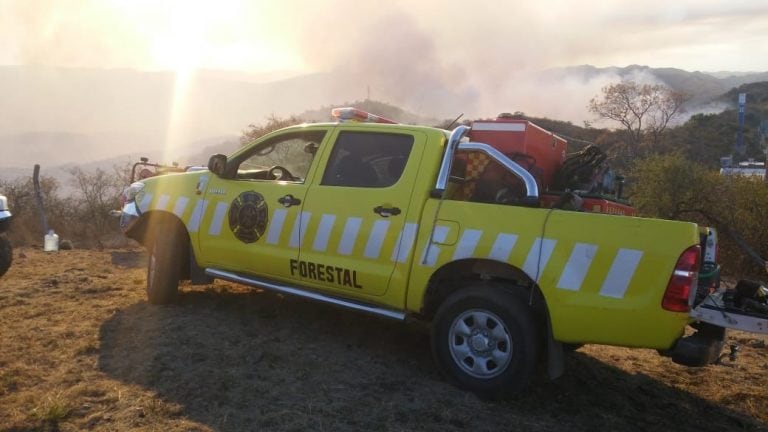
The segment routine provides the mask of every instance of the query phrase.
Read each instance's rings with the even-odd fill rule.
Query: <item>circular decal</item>
[[[230,207],[228,216],[230,229],[238,239],[245,243],[252,243],[256,241],[264,234],[268,221],[268,208],[263,196],[256,192],[251,191],[241,193],[232,203]]]

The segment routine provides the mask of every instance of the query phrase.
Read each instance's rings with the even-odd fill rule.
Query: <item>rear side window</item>
[[[391,186],[398,182],[402,175],[414,143],[414,138],[410,135],[360,132],[342,132],[337,139],[329,159],[321,184],[331,186],[382,188]]]

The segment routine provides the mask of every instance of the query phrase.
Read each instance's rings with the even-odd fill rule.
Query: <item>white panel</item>
[[[549,260],[557,242],[556,240],[548,239],[537,238],[528,255],[524,264],[523,271],[536,282],[538,282]]]
[[[204,200],[198,200],[194,208],[188,224],[188,230],[191,232],[198,232],[200,224],[204,216],[208,203],[208,201]]]
[[[526,123],[502,123],[480,122],[474,122],[472,125],[472,130],[479,131],[503,131],[524,132],[526,129]]]
[[[154,209],[159,210],[164,210],[167,208],[170,197],[169,195],[161,195],[158,200],[158,201],[155,206]]]
[[[557,288],[574,291],[579,291],[593,260],[598,248],[596,245],[580,243],[576,243],[558,283]]]
[[[148,209],[152,199],[153,195],[151,194],[145,194],[140,203],[139,204],[139,210],[142,212],[146,212]]]
[[[173,213],[177,216],[181,218],[184,212],[189,201],[189,198],[185,197],[179,197],[176,202],[173,211]]]
[[[600,295],[619,299],[623,298],[642,257],[643,251],[628,249],[620,249],[615,257],[610,270],[600,290]]]
[[[507,262],[519,235],[513,234],[499,233],[493,245],[489,254],[489,258],[504,262]]]
[[[324,252],[326,251],[329,239],[336,219],[336,215],[324,214],[321,219],[313,244],[313,249],[317,251]]]
[[[424,249],[420,261],[421,265],[428,266],[434,266],[439,256],[441,249],[434,243],[444,243],[450,230],[449,226],[441,226],[439,225],[435,227],[431,244],[427,244]]]
[[[390,221],[386,220],[377,220],[374,224],[365,247],[364,256],[373,259],[378,259],[381,253],[381,249],[388,230],[389,229]]]
[[[403,263],[406,261],[411,252],[417,233],[418,224],[414,223],[406,223],[404,226],[402,231],[399,236],[392,254],[391,260]]]
[[[351,255],[355,244],[360,227],[362,222],[362,218],[356,217],[349,217],[346,222],[340,243],[337,252],[342,255]]]
[[[222,227],[224,219],[226,215],[229,205],[223,202],[219,202],[216,206],[214,215],[209,228],[209,234],[212,235],[217,236],[221,234]]]
[[[287,210],[285,209],[279,208],[274,210],[272,217],[272,219],[269,224],[269,229],[267,234],[267,238],[266,243],[275,245],[279,243],[280,237],[285,221],[287,214]]]
[[[481,230],[466,229],[463,233],[454,251],[453,260],[468,258],[472,257],[479,241],[483,233]]]

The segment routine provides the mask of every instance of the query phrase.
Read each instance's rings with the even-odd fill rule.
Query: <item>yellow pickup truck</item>
[[[722,347],[723,327],[699,322],[692,317],[702,256],[702,229],[691,223],[542,208],[537,180],[520,165],[490,145],[465,139],[471,128],[461,125],[450,131],[428,127],[370,122],[339,122],[293,126],[271,133],[227,156],[213,155],[206,170],[154,177],[132,184],[125,192],[121,223],[126,235],[144,244],[149,252],[147,291],[149,303],[162,304],[175,301],[180,279],[205,284],[217,278],[294,295],[399,320],[410,318],[431,322],[433,355],[440,369],[453,383],[487,397],[524,390],[539,361],[546,361],[551,376],[557,376],[563,368],[563,345],[590,343],[659,349],[686,364],[705,364],[713,360]],[[480,154],[502,167],[522,185],[520,196],[500,202],[477,201],[465,192],[466,166],[455,161],[470,154]],[[695,323],[700,331],[684,338],[687,325]]]

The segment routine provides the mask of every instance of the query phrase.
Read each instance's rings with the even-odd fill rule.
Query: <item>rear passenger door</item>
[[[390,131],[362,128],[344,128],[333,137],[331,151],[323,153],[325,171],[317,175],[308,192],[304,208],[304,216],[310,220],[295,269],[304,284],[330,291],[354,292],[364,296],[382,296],[387,290],[390,278],[397,263],[406,262],[412,251],[418,225],[406,220],[418,220],[418,216],[408,215],[414,184],[427,137],[423,133],[397,129]]]

